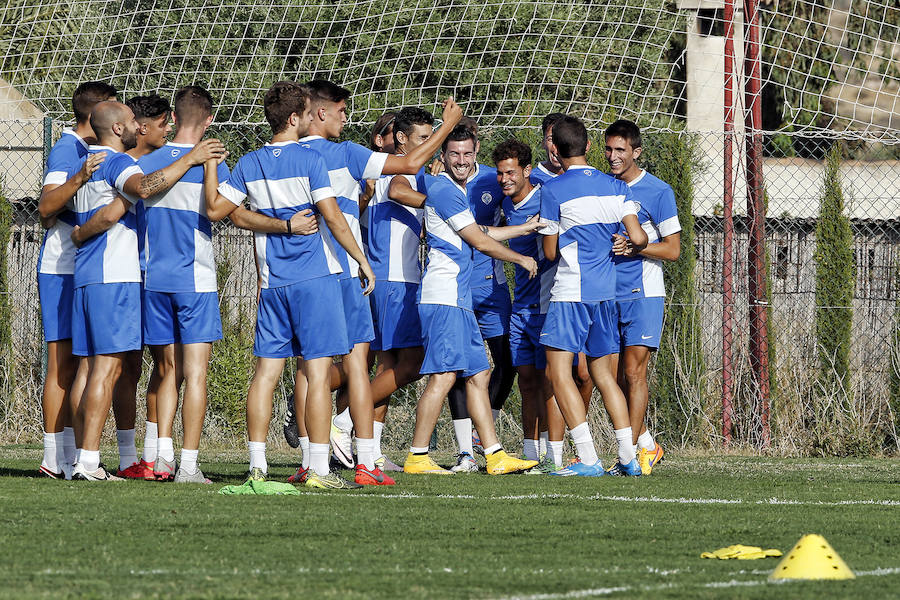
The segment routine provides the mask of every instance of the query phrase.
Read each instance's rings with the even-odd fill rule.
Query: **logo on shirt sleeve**
[[[488,192],[484,192],[481,197],[481,201],[485,204],[487,205],[491,203],[493,199],[492,195]]]

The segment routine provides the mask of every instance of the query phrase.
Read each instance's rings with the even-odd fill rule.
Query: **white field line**
[[[878,500],[870,499],[827,501],[809,501],[773,498],[752,501],[752,500],[715,498],[669,498],[654,496],[637,496],[633,497],[617,495],[610,495],[542,494],[500,495],[483,496],[468,494],[437,494],[433,495],[406,493],[382,494],[365,494],[325,493],[331,497],[379,499],[427,499],[508,501],[570,499],[575,500],[645,503],[683,504],[762,505],[813,506],[834,507],[858,505],[875,506],[900,506],[900,500]],[[324,494],[321,492],[309,492],[301,491],[301,495],[315,496]]]
[[[517,596],[504,596],[497,600],[561,600],[607,596],[622,592],[650,592],[688,587],[698,587],[720,589],[739,587],[752,587],[768,585],[783,585],[791,582],[791,580],[779,580],[771,581],[767,579],[753,580],[738,580],[733,579],[726,581],[693,584],[686,582],[681,584],[672,582],[658,585],[626,586],[573,590],[566,592],[537,594]],[[859,571],[855,573],[857,577],[876,576],[874,577],[900,574],[900,568],[882,568],[868,571]]]

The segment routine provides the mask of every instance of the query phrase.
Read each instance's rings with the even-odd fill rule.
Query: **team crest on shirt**
[[[484,192],[481,197],[482,202],[487,205],[488,204],[490,204],[493,199],[492,195],[488,192]]]
[[[180,153],[180,149],[172,149],[171,152],[171,156],[173,157],[177,157]]]
[[[276,158],[280,156],[281,152],[281,148],[277,148],[273,150],[273,154]]]

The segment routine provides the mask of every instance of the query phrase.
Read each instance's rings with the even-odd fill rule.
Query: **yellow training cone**
[[[826,540],[820,535],[810,534],[802,537],[776,567],[769,579],[855,579],[854,574]]]

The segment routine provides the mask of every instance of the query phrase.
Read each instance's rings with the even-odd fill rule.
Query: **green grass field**
[[[209,486],[132,482],[99,484],[51,481],[34,476],[41,454],[37,448],[0,447],[0,529],[4,555],[0,578],[0,597],[188,597],[525,598],[540,599],[604,597],[637,598],[886,598],[900,595],[900,463],[896,460],[789,460],[749,457],[668,457],[649,478],[568,479],[533,476],[399,476],[397,487],[347,492],[312,492],[290,497],[235,497],[216,494],[222,484],[240,482],[245,471],[243,452],[205,453],[204,470],[217,484]],[[747,561],[699,559],[701,552],[737,543],[789,550],[804,533],[822,533],[858,576],[854,581],[767,583],[767,577],[780,559]],[[285,479],[293,470],[292,455],[270,455],[270,478]]]

